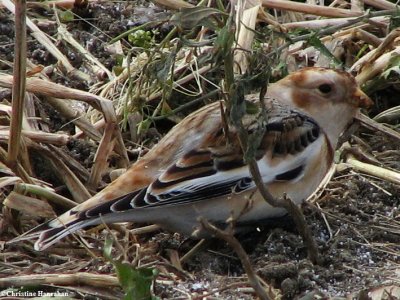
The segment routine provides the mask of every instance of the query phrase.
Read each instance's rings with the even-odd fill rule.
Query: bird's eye
[[[326,94],[332,91],[332,89],[331,85],[327,84],[321,84],[318,88],[321,93]]]

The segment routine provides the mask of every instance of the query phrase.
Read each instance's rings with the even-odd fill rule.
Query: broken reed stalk
[[[364,0],[364,3],[371,6],[381,9],[387,9],[385,10],[392,9],[396,9],[396,4],[385,0]]]
[[[54,218],[55,216],[54,212],[51,206],[47,202],[23,195],[17,193],[13,191],[5,198],[3,202],[4,206],[22,212],[27,215],[31,216],[47,218]]]
[[[75,202],[80,203],[84,202],[92,196],[87,189],[74,173],[68,167],[58,156],[56,153],[47,147],[36,143],[33,143],[29,146],[44,154],[49,160],[49,161],[58,175],[59,178],[64,182],[71,194]]]
[[[264,7],[281,10],[290,11],[300,12],[308,14],[311,14],[319,16],[330,17],[350,17],[359,16],[363,13],[353,11],[346,9],[337,8],[318,5],[307,4],[303,3],[296,2],[283,0],[261,0],[261,2]]]
[[[26,89],[30,92],[40,94],[45,96],[66,99],[73,99],[85,102],[101,112],[107,125],[107,129],[104,133],[98,149],[96,153],[108,154],[111,152],[109,148],[110,143],[106,142],[109,140],[109,135],[113,134],[116,144],[115,150],[120,156],[122,166],[127,166],[129,161],[125,147],[122,142],[121,132],[119,131],[117,126],[118,120],[112,105],[111,101],[96,95],[86,92],[81,91],[50,82],[45,81],[37,78],[29,78],[26,83]],[[97,185],[101,175],[106,167],[106,162],[107,158],[100,155],[96,155],[95,160],[89,180],[93,185]],[[0,72],[0,86],[8,88],[12,88],[12,76]],[[107,134],[106,138],[103,137]]]
[[[67,209],[71,209],[77,205],[77,203],[56,193],[55,191],[49,188],[40,186],[39,185],[22,183],[17,183],[15,186],[14,191],[20,194],[25,194],[29,193],[29,194],[38,196],[44,198],[49,202],[51,202],[63,207]]]
[[[399,185],[400,183],[400,173],[387,169],[360,161],[356,159],[352,156],[351,155],[346,159],[345,163],[355,170],[364,173],[377,177],[385,181],[394,183],[395,184]]]
[[[302,41],[308,40],[314,36],[321,37],[332,34],[339,31],[346,27],[354,25],[358,23],[370,21],[374,17],[387,16],[391,16],[396,14],[398,10],[387,10],[385,11],[371,12],[367,12],[359,17],[346,19],[346,21],[342,23],[336,24],[338,25],[328,27],[318,31],[317,33],[310,33],[302,35],[292,38],[288,41],[282,45],[278,47],[269,53],[265,55],[265,59],[272,57],[276,55],[276,53],[281,53],[285,49],[297,42]]]
[[[114,276],[98,274],[94,274],[83,272],[80,272],[72,274],[37,274],[17,276],[14,277],[0,278],[0,288],[8,288],[11,286],[27,286],[50,285],[59,285],[63,286],[68,285],[68,286],[77,285],[86,285],[96,287],[119,287],[120,285],[118,278]]]
[[[8,145],[8,161],[9,165],[14,172],[18,172],[16,166],[20,147],[25,96],[26,80],[26,4],[26,0],[17,0],[15,6],[15,54],[13,75],[12,94],[12,113],[11,118],[10,139]]]

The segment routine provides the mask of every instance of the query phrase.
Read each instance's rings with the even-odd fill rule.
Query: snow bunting
[[[220,101],[193,112],[177,125],[154,147],[142,158],[131,166],[126,172],[100,192],[85,202],[66,212],[57,218],[35,228],[18,239],[37,238],[35,250],[45,249],[65,236],[85,227],[102,223],[129,222],[158,224],[169,230],[189,235],[196,231],[201,236],[205,235],[198,222],[200,215],[213,223],[222,225],[231,217],[236,218],[237,225],[283,215],[285,209],[272,207],[260,196],[247,166],[234,128],[224,128],[221,118]],[[264,130],[260,145],[254,154],[263,180],[273,197],[281,197],[285,192],[297,205],[308,198],[318,186],[332,164],[339,137],[351,122],[360,107],[368,107],[373,103],[358,87],[354,78],[344,71],[319,68],[304,68],[269,86],[264,100],[267,116],[266,120],[259,122],[258,114],[248,114],[243,119],[243,123],[250,134],[261,124]],[[258,104],[258,95],[249,95],[245,100]]]

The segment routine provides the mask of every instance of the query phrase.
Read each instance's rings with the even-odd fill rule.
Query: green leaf
[[[117,276],[122,287],[126,294],[125,295],[124,299],[139,299],[143,300],[152,299],[151,286],[158,273],[157,269],[144,268],[136,269],[126,263],[116,262],[115,261],[114,266],[116,270]]]
[[[235,36],[235,30],[230,25],[228,21],[227,23],[224,27],[219,30],[217,38],[215,40],[215,47],[214,45],[215,52],[222,52],[223,57],[227,57],[231,52],[232,50],[232,46],[234,42]]]
[[[400,10],[398,9],[397,10],[397,15],[392,15],[394,16],[390,17],[389,28],[389,32],[390,32],[395,29],[400,27]],[[395,7],[397,8],[399,7]]]
[[[133,32],[128,35],[128,41],[131,42],[134,46],[141,47],[145,49],[149,49],[152,45],[153,40],[153,36],[151,32],[140,29]]]
[[[145,268],[136,268],[127,263],[123,263],[119,261],[112,259],[111,254],[113,241],[112,238],[107,238],[103,249],[103,253],[106,259],[112,263],[114,267],[120,284],[125,293],[124,300],[154,300],[158,298],[152,296],[151,291],[151,286],[153,282],[158,275],[158,270],[154,268],[155,269]]]
[[[385,79],[388,79],[389,77],[393,72],[398,74],[396,75],[399,75],[400,73],[400,57],[399,55],[395,55],[391,57],[388,64],[388,68],[383,72],[381,76]]]
[[[115,64],[118,66],[122,67],[124,60],[124,55],[118,54],[116,54],[115,57]]]
[[[318,50],[324,55],[331,59],[335,67],[340,67],[342,64],[342,62],[336,58],[322,42],[316,34],[315,34],[311,36],[307,41],[308,44],[314,47]]]
[[[104,247],[103,250],[103,254],[105,258],[111,262],[113,262],[111,255],[112,251],[113,239],[111,237],[107,237],[105,241]]]
[[[74,15],[70,10],[67,10],[63,11],[59,14],[60,18],[60,20],[64,23],[70,22],[74,21]]]
[[[230,118],[231,122],[237,126],[240,125],[242,120],[243,116],[245,116],[247,108],[246,102],[244,99],[244,95],[243,86],[239,83],[241,82],[237,82],[231,85],[231,87],[232,91],[229,93],[231,97],[230,99],[231,103]]]
[[[400,82],[400,55],[393,55],[390,59],[386,69],[382,72],[380,76],[376,76],[367,82],[363,87],[364,91],[369,94],[378,90],[383,89],[389,85]]]
[[[174,63],[175,55],[162,55],[161,59],[155,63],[152,70],[156,73],[156,78],[162,83],[163,83],[170,79],[171,74],[171,70]]]
[[[246,109],[246,114],[255,114],[259,113],[260,110],[258,105],[255,103],[249,101],[245,101]]]
[[[162,115],[169,115],[172,111],[171,107],[170,107],[166,101],[163,101],[162,104],[162,106],[160,114],[160,115],[164,116]]]
[[[205,26],[210,28],[214,28],[210,19],[211,16],[225,14],[220,11],[216,9],[207,7],[194,7],[192,8],[184,8],[179,12],[174,15],[171,19],[172,24],[184,30],[189,30],[194,28],[198,26]]]
[[[114,66],[112,69],[115,75],[118,76],[124,71],[124,68],[120,66]]]
[[[138,133],[139,135],[148,130],[151,124],[151,120],[149,119],[145,119],[147,120],[144,120],[138,124]]]
[[[247,148],[244,155],[244,159],[247,163],[248,162],[252,159],[254,159],[256,155],[263,138],[265,133],[265,126],[262,125],[263,121],[263,117],[260,115],[258,118],[258,125],[255,131],[252,133],[248,135]]]

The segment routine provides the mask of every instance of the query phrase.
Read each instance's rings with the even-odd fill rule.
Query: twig
[[[240,83],[235,83],[233,72],[233,57],[232,44],[230,49],[225,49],[224,54],[225,83],[226,99],[226,113],[229,121],[236,129],[238,133],[238,137],[243,153],[243,158],[247,163],[253,179],[261,195],[266,202],[272,206],[285,208],[293,218],[297,226],[298,230],[307,246],[309,258],[314,264],[318,264],[318,253],[317,246],[314,240],[311,232],[305,221],[305,219],[300,208],[284,195],[282,199],[275,198],[267,189],[261,177],[259,169],[256,161],[254,155],[247,153],[249,148],[248,133],[243,124],[242,119],[244,112],[242,106],[244,98]],[[265,87],[260,94],[261,116],[265,121],[267,117],[264,102],[264,98],[267,91]],[[229,24],[227,20],[226,28],[230,29]],[[262,136],[264,132],[261,131],[258,133]]]
[[[164,119],[165,119],[183,110],[190,108],[190,107],[200,103],[201,102],[212,97],[213,96],[219,93],[221,91],[218,89],[216,89],[200,97],[186,103],[178,107],[163,115],[159,116],[154,116],[150,117],[150,120],[154,121],[158,121]]]
[[[261,176],[257,163],[253,157],[248,162],[250,172],[257,187],[264,200],[269,204],[274,207],[281,207],[286,209],[295,222],[296,226],[306,245],[308,249],[308,256],[312,263],[317,264],[319,263],[318,253],[318,249],[316,243],[308,226],[306,222],[303,214],[300,208],[289,198],[285,195],[280,199],[276,198],[268,191],[263,182]],[[241,123],[238,129],[242,147],[244,146],[244,152],[247,147],[247,133]]]
[[[180,261],[181,264],[185,263],[197,253],[198,253],[201,248],[202,250],[207,243],[207,240],[203,239],[202,239],[181,258]]]
[[[200,216],[199,221],[203,227],[205,229],[214,235],[218,238],[223,240],[229,244],[238,256],[248,277],[250,283],[253,288],[260,299],[266,300],[271,299],[268,295],[266,291],[262,286],[257,276],[252,267],[248,256],[241,245],[239,241],[235,238],[231,232],[225,232],[217,228],[211,224],[205,219]]]

